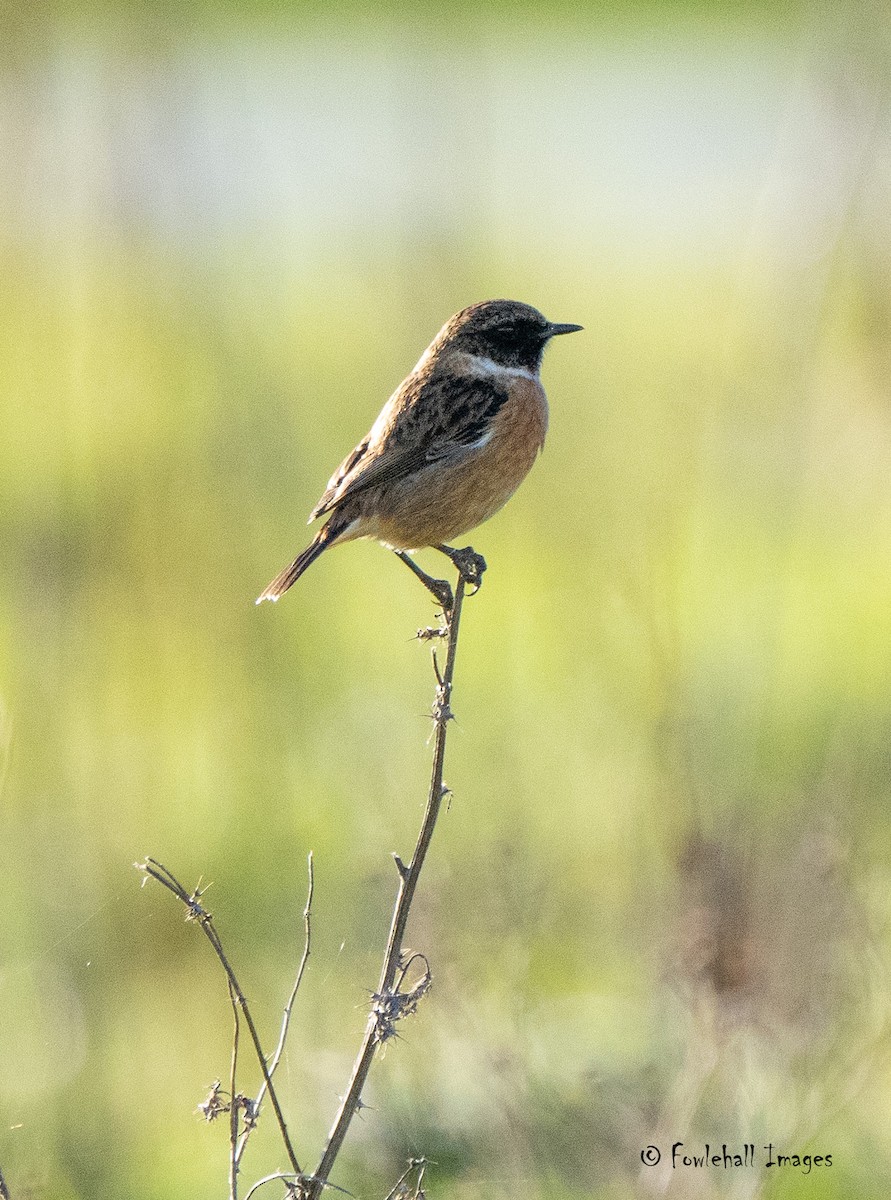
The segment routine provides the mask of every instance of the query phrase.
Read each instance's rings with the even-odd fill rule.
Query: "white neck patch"
[[[524,378],[534,382],[538,382],[538,372],[525,367],[504,366],[485,356],[467,354],[465,358],[469,368],[476,373],[482,375],[505,375]]]

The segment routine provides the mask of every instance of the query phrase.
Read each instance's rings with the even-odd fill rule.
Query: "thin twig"
[[[272,1080],[282,1058],[294,1003],[304,975],[311,949],[311,910],[314,891],[314,876],[313,855],[311,851],[308,856],[308,886],[306,903],[303,912],[304,934],[304,948],[292,989],[284,1008],[278,1043],[269,1064],[268,1079]],[[243,1155],[250,1135],[256,1123],[267,1089],[265,1078],[251,1106],[249,1122],[241,1135],[240,1141],[235,1152],[235,1165],[239,1164]]]
[[[422,1157],[410,1159],[408,1167],[402,1174],[385,1200],[397,1200],[406,1194],[400,1190],[413,1173],[418,1174],[415,1183],[415,1197],[419,1196],[423,1181],[423,1177],[430,1160]]]
[[[239,1117],[239,1102],[237,1090],[237,1069],[240,1029],[240,1017],[237,998],[230,982],[228,988],[234,1018],[232,1049],[230,1067],[230,1122],[230,1153],[229,1176],[230,1200],[237,1200],[238,1162],[237,1152]]]
[[[361,1106],[361,1094],[377,1049],[393,1032],[393,1023],[416,1004],[419,997],[429,984],[429,972],[413,992],[401,997],[393,987],[396,973],[400,966],[403,940],[417,884],[431,841],[443,798],[449,792],[443,785],[443,772],[448,724],[452,716],[450,703],[460,620],[465,590],[465,578],[459,573],[453,605],[446,619],[448,642],[445,668],[441,675],[436,662],[437,690],[433,711],[435,726],[434,751],[427,805],[412,860],[407,866],[397,859],[400,880],[378,987],[362,1043],[356,1059],[348,1088],[335,1118],[320,1162],[306,1189],[306,1200],[317,1200],[324,1188],[353,1118]]]
[[[295,1176],[286,1172],[277,1172],[262,1178],[252,1185],[250,1189],[243,1200],[250,1200],[261,1187],[277,1180],[289,1180],[285,1200],[301,1200],[306,1194],[305,1187],[308,1182],[305,1176]],[[355,1200],[353,1194],[342,1188],[329,1183],[325,1186],[331,1190]]]
[[[145,862],[136,864],[137,868],[160,883],[173,893],[188,910],[187,920],[196,920],[210,942],[225,972],[240,1009],[243,1013],[276,1117],[283,1143],[294,1174],[300,1176],[302,1171],[295,1154],[281,1108],[269,1074],[267,1063],[246,997],[230,964],[218,935],[211,914],[200,904],[201,890],[191,895],[168,869],[152,858],[146,858]],[[233,1095],[231,1102],[236,1103]]]
[[[278,1180],[293,1180],[295,1177],[287,1173],[277,1172],[262,1178],[253,1184],[245,1196],[244,1200],[250,1200],[261,1187],[268,1183]]]

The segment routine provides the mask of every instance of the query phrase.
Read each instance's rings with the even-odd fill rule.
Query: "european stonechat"
[[[446,543],[488,519],[504,505],[527,474],[544,443],[548,420],[548,405],[539,375],[544,348],[552,337],[580,330],[580,325],[551,323],[533,307],[515,301],[493,300],[466,307],[446,322],[410,373],[387,402],[367,435],[341,463],[308,520],[331,515],[304,551],[272,581],[256,601],[277,600],[326,549],[340,543],[364,537],[375,538],[394,551],[448,605],[449,585],[431,579],[409,558],[407,552],[429,546],[443,551],[476,583],[485,563],[475,555],[475,564]]]

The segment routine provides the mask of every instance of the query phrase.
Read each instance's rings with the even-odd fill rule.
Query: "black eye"
[[[527,323],[514,323],[502,326],[493,332],[493,336],[499,343],[514,345],[538,342],[544,337],[544,333],[537,324]]]

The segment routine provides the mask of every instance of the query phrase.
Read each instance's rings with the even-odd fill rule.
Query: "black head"
[[[582,326],[571,324],[557,324],[550,322],[536,309],[523,303],[506,300],[490,300],[465,308],[450,319],[437,336],[434,343],[435,349],[441,349],[448,343],[450,347],[463,352],[488,358],[502,366],[519,367],[538,371],[544,348],[551,337],[580,330]]]

